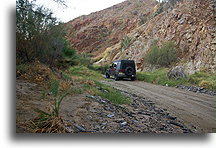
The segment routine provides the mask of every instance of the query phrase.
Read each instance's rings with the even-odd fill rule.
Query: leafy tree
[[[21,63],[30,62],[36,60],[36,59],[42,62],[53,64],[59,56],[60,58],[64,45],[64,36],[63,25],[57,22],[56,18],[52,16],[54,14],[47,9],[41,6],[40,7],[36,6],[33,2],[29,2],[28,0],[17,0],[16,3],[16,46],[17,64]]]

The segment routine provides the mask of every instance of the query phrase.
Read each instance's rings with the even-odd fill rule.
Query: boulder
[[[177,66],[172,69],[170,70],[169,71],[167,74],[167,77],[170,79],[175,79],[184,78],[188,76],[186,75],[182,66]]]

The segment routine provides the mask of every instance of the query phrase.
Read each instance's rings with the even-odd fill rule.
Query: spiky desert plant
[[[54,97],[54,100],[53,111],[51,112],[52,116],[58,117],[59,115],[60,105],[62,101],[64,98],[65,96],[66,98],[67,93],[63,94],[64,95],[59,96],[59,83],[56,79],[53,84],[52,93]]]
[[[33,130],[34,128],[33,132],[40,133],[65,133],[66,131],[64,127],[64,124],[62,119],[59,115],[60,107],[60,105],[62,101],[67,94],[66,92],[65,94],[60,96],[59,93],[59,83],[56,79],[53,84],[52,92],[54,99],[54,104],[52,104],[50,109],[50,113],[48,113],[39,109],[34,110],[38,113],[38,117],[37,117],[32,121],[31,122],[31,126]]]
[[[121,49],[123,50],[128,48],[131,43],[131,38],[127,36],[126,36],[122,39],[121,44]]]

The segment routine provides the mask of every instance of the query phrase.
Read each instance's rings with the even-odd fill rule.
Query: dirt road
[[[160,86],[147,83],[139,81],[125,81],[127,80],[120,81],[116,81],[113,80],[109,81],[102,81],[102,83],[110,85],[115,88],[128,93],[135,94],[138,96],[143,97],[150,100],[154,102],[157,106],[166,110],[171,114],[175,116],[186,125],[193,131],[198,133],[203,132],[207,133],[208,132],[216,132],[216,100],[214,96],[203,94],[196,93],[171,87]]]

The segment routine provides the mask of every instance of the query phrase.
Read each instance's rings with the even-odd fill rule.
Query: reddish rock
[[[97,55],[103,52],[106,48],[111,46],[119,42],[125,35],[129,33],[133,30],[138,27],[140,17],[141,14],[145,14],[146,18],[150,16],[153,12],[153,8],[159,3],[153,0],[129,0],[113,6],[109,8],[91,14],[86,16],[82,16],[75,19],[67,23],[66,26],[68,29],[67,39],[73,46],[75,48],[80,52],[86,52],[94,54],[92,55]]]

